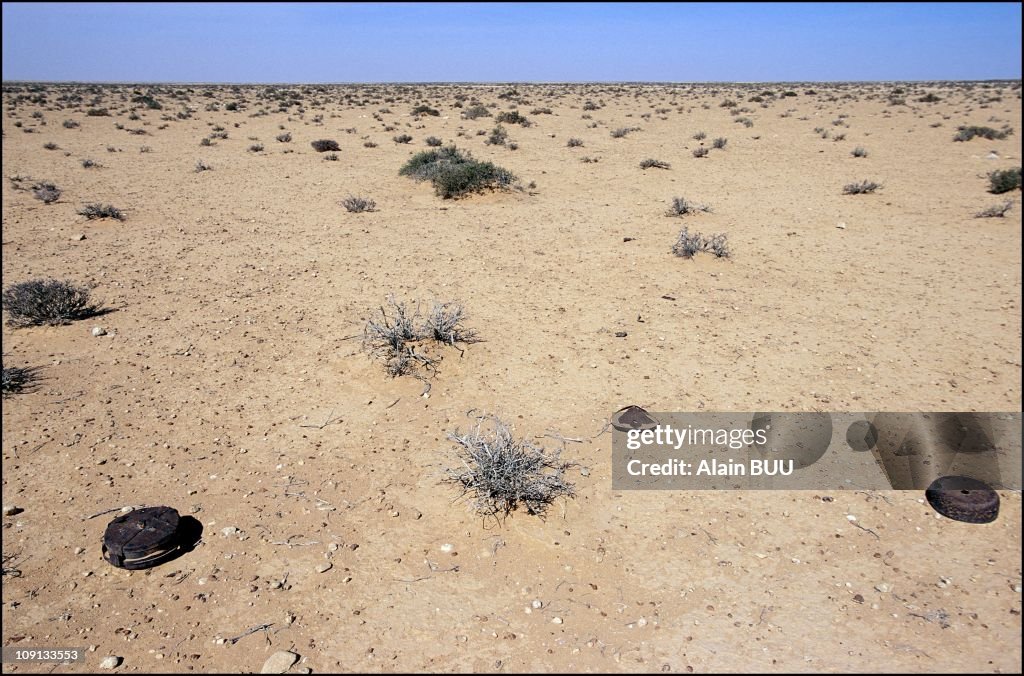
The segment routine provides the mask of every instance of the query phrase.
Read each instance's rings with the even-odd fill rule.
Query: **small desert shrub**
[[[213,167],[202,160],[198,160],[195,168],[195,172],[198,173],[205,171],[213,170]]]
[[[1022,182],[1021,177],[1021,167],[1018,167],[1005,170],[996,170],[988,174],[990,185],[989,192],[993,194],[1002,194],[1017,189],[1021,189]]]
[[[507,132],[503,126],[497,125],[491,132],[485,142],[490,145],[505,145],[508,136]]]
[[[367,353],[382,360],[389,375],[393,377],[409,374],[416,374],[421,368],[433,373],[440,358],[429,355],[429,344],[433,342],[446,344],[457,348],[457,343],[473,343],[479,340],[475,331],[465,328],[462,323],[468,317],[458,303],[434,303],[431,314],[424,321],[418,309],[413,310],[406,304],[389,297],[387,307],[380,306],[380,318],[370,318],[364,328],[362,346]]]
[[[933,93],[929,92],[929,93],[922,97],[918,99],[919,102],[932,103],[941,101],[942,99]]]
[[[255,144],[249,145],[248,152],[262,152],[264,149],[264,145],[259,143]]]
[[[96,109],[90,109],[86,111],[86,116],[108,116],[110,115],[109,111],[105,108],[100,108]]]
[[[352,213],[373,212],[376,208],[376,204],[374,200],[366,198],[354,196],[348,196],[341,203],[348,212]]]
[[[323,156],[323,160],[326,161],[338,161],[339,157],[337,154],[332,152],[327,154]]]
[[[584,143],[582,139],[573,137],[573,138],[568,139],[567,143],[567,147],[583,147]]]
[[[42,325],[63,325],[75,320],[87,318],[100,313],[101,306],[91,300],[89,288],[78,286],[70,282],[51,279],[37,279],[12,285],[3,291],[2,303],[9,316],[8,324],[15,327]]]
[[[581,108],[585,111],[594,111],[599,110],[600,106],[592,101],[586,101]]]
[[[684,227],[680,233],[672,247],[672,252],[676,255],[685,258],[691,258],[704,249],[704,238],[698,233],[690,234],[688,228]]]
[[[709,206],[690,202],[682,197],[675,197],[672,201],[668,210],[667,215],[672,216],[682,216],[701,212],[708,213],[712,210]]]
[[[868,156],[868,152],[865,148],[858,146],[851,152],[851,156],[859,158],[863,158]]]
[[[475,330],[466,328],[463,323],[469,318],[462,305],[458,303],[447,303],[435,302],[425,322],[425,330],[433,340],[455,347],[457,343],[471,344],[478,341],[478,335]]]
[[[374,148],[378,147],[378,144],[372,141],[365,141],[363,145],[366,148]]]
[[[34,184],[31,189],[33,196],[47,204],[53,203],[59,199],[62,193],[61,189],[53,183],[44,181]]]
[[[720,107],[724,107],[728,108],[735,107],[738,105],[736,101],[729,99],[727,99],[722,101],[719,105]]]
[[[997,130],[986,126],[960,126],[956,135],[954,135],[953,140],[959,142],[964,142],[969,141],[976,137],[981,137],[990,140],[1001,140],[1006,138],[1012,133],[1012,129]]]
[[[140,153],[148,153],[152,152],[152,148],[149,146],[145,146],[145,145],[140,147]]]
[[[414,108],[411,113],[413,115],[420,115],[439,116],[440,114],[439,110],[434,109],[427,105],[423,104]]]
[[[313,149],[318,152],[339,151],[340,147],[336,141],[328,139],[322,139],[310,142]]]
[[[51,150],[55,150],[59,149],[59,147],[56,143],[52,142],[48,142],[43,145],[44,149]]]
[[[276,141],[283,143],[288,143],[292,141],[292,136],[289,132],[285,132],[276,136]]]
[[[77,128],[80,127],[80,123],[74,120],[67,119],[63,123],[63,127],[69,129]]]
[[[712,147],[715,149],[724,149],[727,143],[727,138],[721,137],[717,137],[712,143]]]
[[[670,164],[659,160],[651,159],[646,159],[640,162],[640,168],[645,170],[648,168],[670,169]]]
[[[474,160],[468,152],[459,151],[454,145],[439,149],[423,151],[414,155],[400,170],[398,174],[420,180],[431,180],[437,195],[447,199],[478,191],[490,187],[506,187],[515,182],[516,177],[508,171],[491,163]]]
[[[203,138],[200,142],[200,146],[205,147],[209,147],[213,145],[214,145],[212,140],[210,138],[206,137],[207,138]]]
[[[699,233],[690,234],[688,228],[684,226],[672,248],[672,252],[676,255],[688,259],[693,258],[698,252],[710,252],[718,258],[726,258],[730,256],[730,251],[728,246],[726,233],[716,234],[706,238]]]
[[[93,168],[98,168],[102,166],[101,164],[89,158],[81,159],[81,166],[86,169]]]
[[[706,241],[706,250],[709,251],[718,258],[729,258],[730,252],[727,241],[727,235],[724,233],[714,235]]]
[[[593,158],[586,156],[583,157],[579,159],[583,163],[597,163],[599,162],[599,158]]]
[[[1001,204],[989,207],[975,214],[975,218],[981,218],[1004,217],[1007,212],[1013,207],[1013,200],[1009,200]]]
[[[870,194],[882,186],[882,185],[873,181],[864,180],[858,183],[851,183],[844,186],[843,191],[844,194]]]
[[[395,135],[392,140],[397,144],[406,144],[410,143],[413,139],[412,135],[407,134]]]
[[[125,216],[122,211],[109,204],[91,203],[87,203],[76,212],[90,220],[105,218],[111,218],[121,221],[125,220]]]
[[[626,127],[622,127],[610,131],[611,137],[617,139],[626,137],[634,129]]]
[[[695,140],[700,141],[706,139],[707,135],[705,131],[699,131],[691,137]]]
[[[430,147],[439,147],[443,145],[443,141],[439,138],[434,136],[431,136],[425,139],[425,144]]]
[[[38,377],[38,367],[29,367],[27,368],[2,366],[2,396],[6,398],[11,395],[21,393],[25,391],[34,384]]]
[[[495,119],[498,123],[518,124],[524,127],[528,127],[532,124],[529,119],[523,116],[518,111],[515,110],[511,111],[505,111],[498,114]]]
[[[704,147],[699,147],[694,149],[692,153],[695,158],[701,158],[705,157],[709,155],[709,149]]]
[[[468,120],[473,120],[482,117],[489,117],[492,115],[484,105],[474,105],[462,111],[462,117]]]
[[[536,108],[531,111],[531,114],[534,115],[548,114],[548,115],[552,114],[551,108],[543,107],[541,108]]]
[[[547,510],[558,498],[574,496],[574,486],[566,478],[567,473],[575,464],[560,460],[560,451],[550,452],[526,439],[515,439],[509,426],[496,417],[479,418],[475,425],[464,434],[456,430],[448,438],[459,447],[458,466],[445,470],[445,481],[461,486],[464,495],[472,496],[472,506],[482,517],[500,519],[506,517],[522,505],[529,514],[543,516]],[[491,421],[490,429],[484,427],[484,421]]]

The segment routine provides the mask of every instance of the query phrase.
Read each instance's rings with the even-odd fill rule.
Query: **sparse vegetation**
[[[319,139],[311,142],[311,145],[315,151],[323,153],[323,152],[338,151],[340,150],[340,146],[336,141],[328,139]]]
[[[1021,167],[1017,167],[1005,170],[996,170],[989,173],[988,176],[990,184],[989,192],[993,194],[1002,194],[1016,189],[1017,190],[1021,189]]]
[[[640,162],[640,168],[645,170],[649,168],[669,169],[670,165],[669,163],[654,159],[646,159]]]
[[[567,147],[573,148],[574,147],[583,147],[584,143],[582,139],[574,137],[568,139],[567,143]]]
[[[430,180],[433,184],[437,195],[446,199],[460,196],[487,188],[506,187],[514,183],[517,178],[510,172],[489,162],[481,162],[474,159],[468,152],[460,151],[454,145],[439,149],[424,151],[416,154],[400,169],[399,174],[419,180]]]
[[[121,221],[125,220],[126,217],[122,211],[109,204],[93,203],[87,203],[76,212],[90,220],[106,218],[110,218]]]
[[[499,113],[494,120],[499,123],[516,124],[524,127],[528,127],[532,124],[529,119],[523,116],[518,111],[515,110],[511,111],[506,111]]]
[[[851,195],[856,194],[871,194],[883,186],[875,181],[864,180],[858,183],[851,183],[844,186],[843,193]]]
[[[672,247],[672,253],[680,257],[689,259],[701,252],[710,252],[718,258],[726,258],[730,256],[730,251],[728,246],[727,237],[724,233],[712,235],[711,237],[705,237],[698,233],[690,234],[688,227],[684,227]]]
[[[288,131],[284,133],[280,134],[275,137],[278,142],[284,143],[288,143],[292,141],[292,135]]]
[[[8,313],[8,325],[15,327],[43,325],[64,325],[76,320],[88,318],[100,313],[102,306],[92,300],[90,290],[67,281],[51,279],[35,279],[10,286],[3,291],[2,299],[3,307]]]
[[[727,143],[727,138],[721,137],[717,137],[712,143],[712,148],[717,149],[724,149]]]
[[[410,143],[413,139],[412,135],[407,134],[395,135],[392,140],[397,144],[406,144]]]
[[[989,207],[975,214],[975,218],[982,218],[1005,217],[1005,214],[1009,212],[1014,203],[1013,200],[1008,200],[1001,204]]]
[[[205,171],[213,170],[213,167],[202,160],[198,160],[195,167],[195,172],[198,173]]]
[[[422,104],[417,106],[412,110],[411,115],[418,115],[439,116],[440,112],[436,109],[432,108],[426,104]]]
[[[33,185],[31,189],[33,196],[46,204],[50,204],[57,201],[62,194],[62,190],[52,182],[42,181]]]
[[[374,200],[362,197],[354,196],[349,196],[343,200],[341,204],[348,212],[352,213],[373,212],[376,208],[376,204]]]
[[[2,368],[2,396],[6,398],[15,394],[19,394],[24,392],[34,384],[38,378],[38,367],[9,367],[5,365]]]
[[[574,485],[567,480],[567,471],[576,465],[560,459],[560,451],[550,452],[526,439],[516,439],[508,425],[496,417],[490,416],[478,419],[475,425],[464,434],[457,430],[449,435],[449,439],[459,447],[458,466],[445,470],[445,481],[461,486],[463,496],[470,495],[472,508],[483,517],[501,520],[523,505],[529,514],[543,516],[551,505],[559,498],[574,496]]]
[[[969,141],[976,137],[980,137],[989,140],[1001,140],[1006,138],[1012,133],[1012,129],[1006,128],[1002,130],[998,130],[985,126],[975,126],[960,126],[953,138],[954,141],[961,142]]]
[[[434,302],[430,315],[424,320],[418,308],[413,310],[405,303],[389,298],[386,306],[379,307],[380,316],[369,319],[364,328],[362,346],[367,353],[383,361],[387,372],[393,377],[412,374],[422,378],[422,371],[433,374],[441,358],[432,354],[431,344],[444,344],[458,349],[458,343],[469,344],[480,341],[475,331],[465,327],[464,322],[468,317],[460,304]]]
[[[463,110],[462,117],[468,120],[474,120],[483,117],[490,117],[491,113],[485,106],[477,104]]]
[[[668,210],[667,215],[672,216],[682,216],[700,212],[707,213],[711,212],[711,208],[708,205],[693,203],[682,197],[675,197],[672,201]]]
[[[859,158],[863,158],[868,156],[868,152],[865,148],[858,146],[851,152],[851,156]]]
[[[703,158],[708,156],[710,152],[708,148],[704,147],[698,147],[693,150],[692,153],[695,158]]]
[[[435,136],[430,136],[425,139],[425,144],[430,147],[439,147],[443,145],[443,140]]]

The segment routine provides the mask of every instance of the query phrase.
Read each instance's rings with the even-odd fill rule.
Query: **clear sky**
[[[135,82],[388,82],[637,81],[809,81],[1020,79],[1021,75],[1021,3],[591,3],[587,4],[465,3],[411,4],[399,3],[307,4],[17,3],[3,3],[2,79],[7,80]]]

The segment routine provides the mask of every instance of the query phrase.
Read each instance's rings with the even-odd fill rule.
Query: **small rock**
[[[324,573],[330,570],[333,566],[333,564],[329,562],[321,564],[316,567],[316,571],[319,573]]]
[[[76,555],[80,555],[85,551],[84,548],[80,547],[76,547],[74,551],[75,556]]]
[[[847,227],[846,223],[844,222],[839,222],[836,227],[839,229],[846,229]]]
[[[230,537],[238,534],[239,530],[237,527],[230,526],[222,529],[222,534],[226,537]]]
[[[102,327],[96,327],[92,328],[92,336],[99,337],[107,334],[107,331]]]
[[[11,516],[19,514],[25,511],[21,508],[13,505],[4,505],[2,508],[2,512],[3,516]]]
[[[563,619],[559,617],[555,617],[550,621],[555,624],[561,624],[563,623]]]
[[[294,664],[298,661],[299,655],[289,651],[282,650],[275,653],[266,660],[261,670],[260,674],[279,674],[284,673]]]
[[[107,656],[100,662],[99,667],[102,669],[114,669],[118,667],[122,662],[124,658],[117,656]]]
[[[83,234],[78,234],[71,239],[74,241],[82,241],[86,239],[86,236]]]
[[[615,337],[620,338],[622,338],[627,337],[628,333],[624,331],[619,331],[615,333]]]
[[[543,607],[543,603],[542,601],[538,599],[534,599],[531,604],[533,609],[539,609]]]
[[[454,545],[449,543],[444,543],[446,544],[441,545],[440,550],[444,553],[450,553],[454,551]]]
[[[875,590],[881,593],[887,593],[891,591],[891,585],[887,583],[883,582],[875,586]]]

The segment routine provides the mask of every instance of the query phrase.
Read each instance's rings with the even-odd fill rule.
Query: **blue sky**
[[[1021,77],[1021,3],[613,3],[567,4],[484,3],[222,4],[7,3],[3,3],[3,80],[142,82],[284,82],[737,81],[799,81],[1017,79]]]

